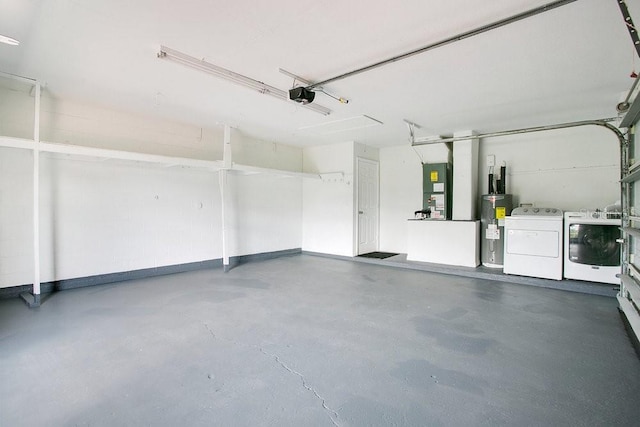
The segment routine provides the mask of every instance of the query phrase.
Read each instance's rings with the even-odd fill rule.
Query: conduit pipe
[[[620,142],[621,146],[626,142],[624,135],[618,128],[609,123],[618,119],[614,118],[609,118],[607,119],[580,121],[526,128],[517,129],[502,131],[480,134],[473,136],[473,138],[482,138],[497,137],[559,129],[592,125],[605,127],[614,133]],[[435,138],[432,137],[420,138],[411,138],[411,145],[414,146],[453,142],[464,140],[468,140],[470,136],[461,136],[457,137]]]
[[[456,35],[426,46],[375,63],[343,74],[314,83],[305,88],[311,90],[311,89],[358,74],[401,60],[459,41],[487,32],[554,9],[574,2],[577,0],[558,0],[544,5],[477,28]]]

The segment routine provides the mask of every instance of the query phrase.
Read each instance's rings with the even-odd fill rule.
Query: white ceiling
[[[159,0],[0,0],[0,33],[21,40],[19,47],[0,44],[0,71],[41,79],[51,96],[66,97],[111,108],[187,122],[206,127],[226,123],[261,139],[303,146],[351,140],[377,146],[407,144],[408,131],[403,118],[421,125],[418,137],[473,129],[481,132],[616,116],[615,106],[633,83],[629,75],[639,61],[615,0],[581,0],[525,20],[367,72],[325,85],[325,89],[351,100],[346,106],[320,93],[314,101],[333,110],[331,115],[324,116],[186,67],[155,57],[161,44],[282,89],[290,89],[293,80],[279,72],[280,67],[311,81],[320,81],[432,43],[550,2],[546,0],[404,0],[400,2],[361,0],[336,1],[320,0],[229,1],[189,0],[182,2]],[[359,122],[363,114],[384,124],[336,132],[321,132],[323,122],[335,130],[338,119]],[[640,24],[640,0],[626,0],[633,18]]]

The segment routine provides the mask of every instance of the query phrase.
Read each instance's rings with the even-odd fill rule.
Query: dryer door
[[[558,243],[560,238],[559,231],[529,230],[509,229],[507,235],[506,253],[513,254],[556,258],[561,256]]]

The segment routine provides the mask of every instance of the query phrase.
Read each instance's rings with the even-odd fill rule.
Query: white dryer
[[[558,280],[563,280],[563,213],[560,209],[550,208],[517,207],[513,210],[511,215],[505,218],[504,273]]]

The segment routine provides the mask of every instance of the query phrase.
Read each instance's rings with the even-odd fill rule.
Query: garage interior
[[[635,161],[635,124],[640,118],[637,81],[640,45],[633,21],[640,22],[640,0],[525,0],[424,2],[413,0],[391,6],[359,1],[338,4],[298,1],[214,3],[31,1],[6,0],[0,8],[0,425],[629,425],[638,425],[640,264],[635,264],[640,163]],[[582,264],[584,239],[607,251],[608,260]],[[555,236],[525,256],[513,251],[538,236]],[[584,231],[605,228],[615,234],[595,238]]]

